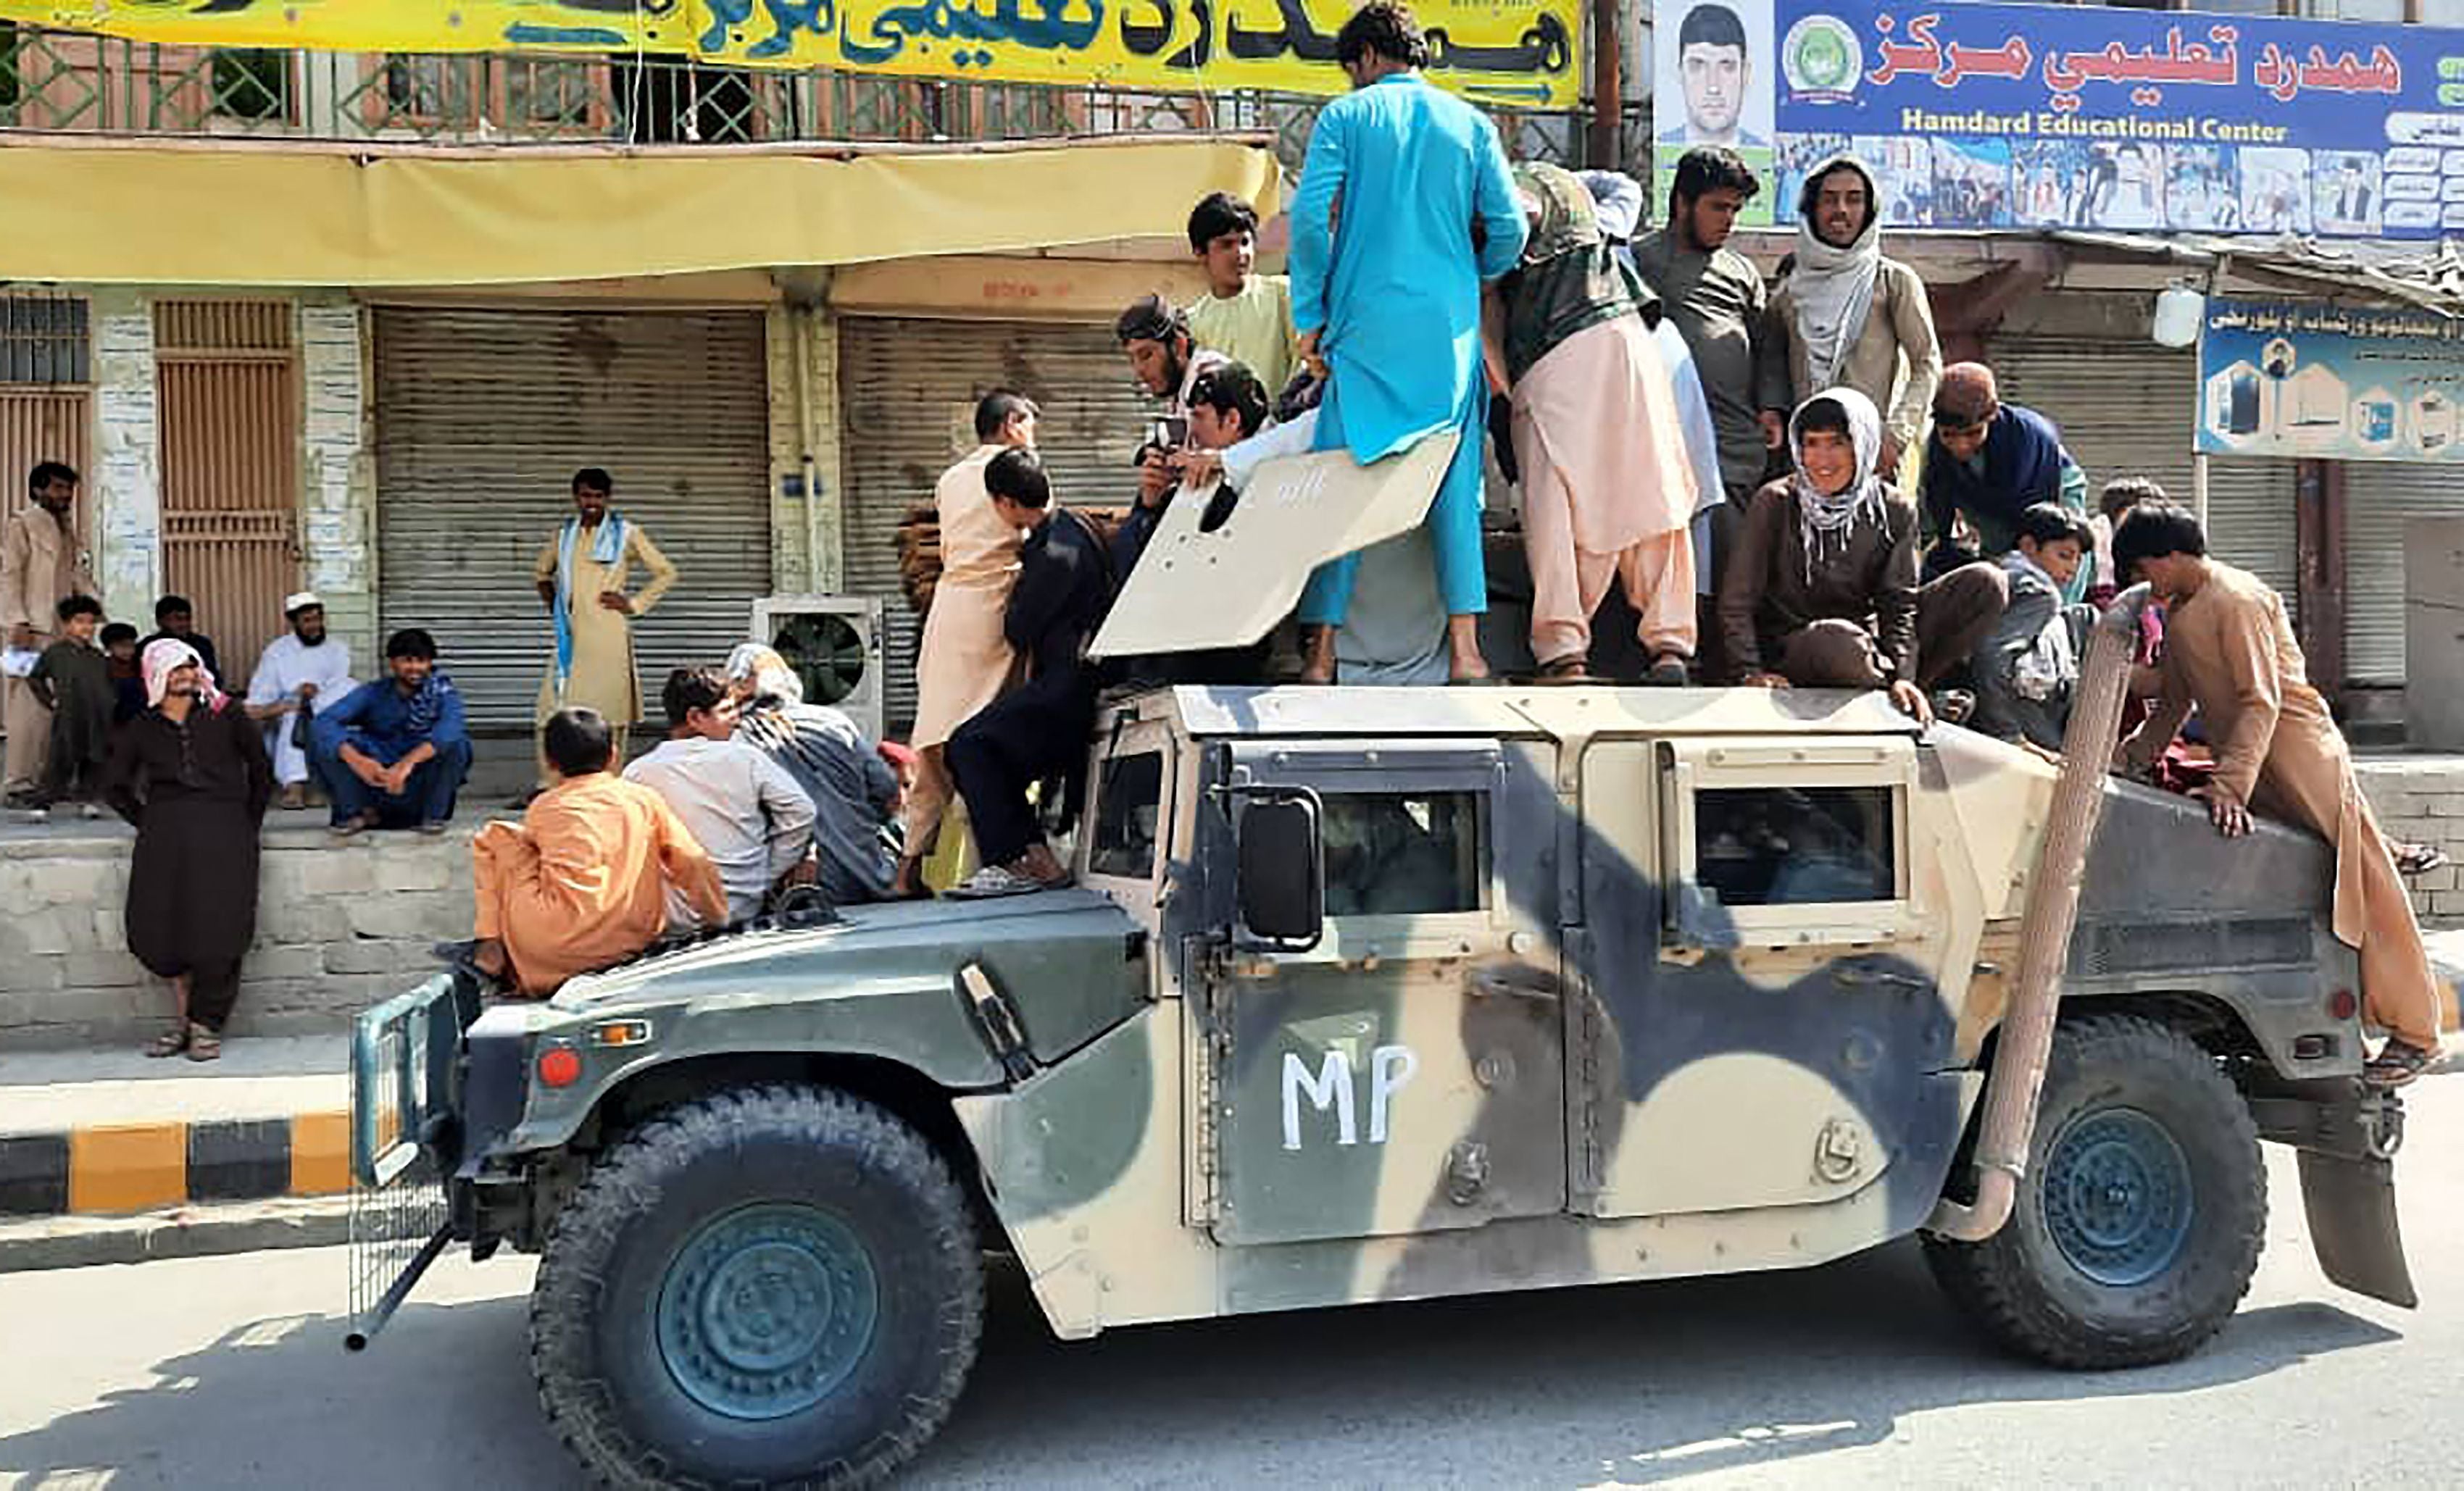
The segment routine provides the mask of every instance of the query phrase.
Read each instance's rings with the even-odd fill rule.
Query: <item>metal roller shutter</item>
[[[2005,399],[2045,414],[2060,428],[2066,447],[2087,474],[2091,508],[2103,481],[2122,474],[2149,475],[2187,507],[2192,498],[2195,368],[2194,354],[2141,342],[2013,337],[1994,340],[1990,356]],[[2217,556],[2258,576],[2281,593],[2289,609],[2297,603],[2298,542],[2294,467],[2285,461],[2211,457],[2210,464],[2210,545]]]
[[[914,662],[922,623],[907,605],[899,581],[895,529],[913,505],[930,501],[939,473],[974,445],[972,419],[976,400],[995,386],[1016,387],[1041,406],[1040,448],[1060,500],[1089,506],[1120,506],[1134,497],[1133,454],[1159,407],[1136,383],[1109,326],[850,318],[840,325],[840,376],[844,398],[845,583],[855,594],[883,597],[889,668],[886,701],[889,731],[898,736],[912,725],[915,705]]]
[[[644,528],[680,570],[678,584],[634,632],[647,713],[655,715],[658,688],[673,666],[717,662],[748,633],[751,602],[772,588],[767,457],[767,375],[761,315],[731,311],[594,312],[379,308],[375,319],[382,625],[430,629],[479,726],[529,729],[553,637],[531,580],[537,553],[570,515],[569,478],[579,467],[602,466],[615,477],[618,506]]]
[[[2345,464],[2345,670],[2349,682],[2378,686],[2399,686],[2406,682],[2406,531],[2409,518],[2464,515],[2464,475],[2452,468],[2425,464],[2353,462]]]

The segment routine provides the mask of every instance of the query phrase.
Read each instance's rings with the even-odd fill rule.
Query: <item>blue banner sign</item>
[[[2318,303],[2211,298],[2207,303],[2199,351],[2198,449],[2223,454],[2441,463],[2464,461],[2464,322],[2421,311]]]
[[[1808,169],[1834,154],[1854,154],[1877,174],[1885,226],[1957,230],[2058,228],[2429,239],[2464,229],[2464,31],[2088,6],[1899,5],[1861,0],[1683,0],[1661,9],[1656,29],[1655,156],[1663,192],[1685,147],[1702,143],[1737,147],[1766,183],[1748,221],[1790,223]]]

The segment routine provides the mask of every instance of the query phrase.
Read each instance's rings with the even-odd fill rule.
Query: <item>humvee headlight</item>
[[[592,1045],[609,1048],[624,1048],[644,1045],[651,1041],[652,1027],[647,1020],[604,1020],[590,1028],[589,1037]]]
[[[583,1072],[583,1063],[578,1053],[569,1046],[558,1045],[543,1051],[538,1059],[537,1069],[540,1082],[549,1088],[568,1087],[579,1081]]]

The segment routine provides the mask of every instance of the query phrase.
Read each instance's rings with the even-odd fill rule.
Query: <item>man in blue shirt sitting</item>
[[[410,627],[392,634],[385,648],[391,676],[362,685],[345,698],[315,714],[312,766],[333,802],[332,833],[345,839],[369,828],[416,825],[423,834],[441,834],[452,816],[456,796],[468,774],[472,757],[463,702],[449,676],[435,669],[436,647],[427,631]]]

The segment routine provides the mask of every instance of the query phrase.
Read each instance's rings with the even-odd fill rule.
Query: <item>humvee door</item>
[[[1943,839],[1921,787],[1915,741],[1902,735],[1594,741],[1583,756],[1583,927],[1569,939],[1586,989],[1575,1111],[1589,1116],[1577,1137],[1575,1210],[1608,1217],[1819,1203],[1854,1194],[1903,1162],[1919,1173],[1945,1161],[1958,1130],[1959,1078],[1949,1068],[1955,1020],[1939,988],[1952,923]]]
[[[1307,951],[1243,952],[1198,993],[1199,1161],[1214,1182],[1197,1193],[1198,1216],[1222,1243],[1243,1244],[1418,1233],[1562,1211],[1566,1195],[1559,962],[1550,921],[1555,906],[1557,803],[1551,791],[1547,749],[1487,740],[1243,741],[1226,747],[1231,785],[1305,792],[1320,805],[1325,912],[1322,940]]]

